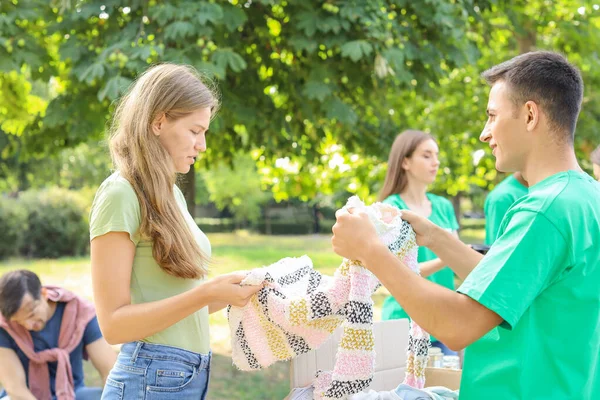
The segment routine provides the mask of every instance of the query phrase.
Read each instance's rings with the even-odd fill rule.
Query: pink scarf
[[[95,317],[95,310],[92,304],[69,291],[65,289],[53,286],[45,286],[48,299],[54,302],[66,302],[58,340],[58,348],[49,349],[35,353],[32,338],[30,332],[20,325],[6,320],[0,314],[0,327],[6,330],[30,361],[28,374],[30,390],[38,400],[51,400],[49,371],[48,362],[57,362],[56,383],[56,397],[60,400],[75,400],[74,383],[70,361],[70,353],[81,343],[86,326]]]

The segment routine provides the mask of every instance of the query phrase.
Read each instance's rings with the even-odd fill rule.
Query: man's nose
[[[488,126],[487,123],[486,125],[482,131],[479,138],[481,142],[488,142],[491,138],[491,131]]]

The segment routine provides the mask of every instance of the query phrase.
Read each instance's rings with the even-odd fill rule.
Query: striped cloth
[[[246,371],[258,370],[281,360],[287,360],[317,348],[340,326],[344,327],[337,353],[333,371],[318,371],[314,386],[315,399],[343,399],[368,387],[373,377],[375,356],[373,329],[373,302],[370,295],[381,285],[376,277],[358,262],[345,259],[335,272],[333,277],[324,275],[314,270],[311,259],[306,256],[296,258],[285,258],[267,267],[255,269],[249,272],[242,284],[268,284],[255,295],[245,307],[228,307],[228,316],[232,342],[232,356],[234,364],[240,369]],[[417,249],[414,231],[407,222],[401,220],[398,209],[379,203],[367,207],[355,196],[348,200],[346,207],[359,208],[368,214],[383,242],[414,271],[418,274]],[[429,345],[429,335],[416,324],[411,322],[405,383],[416,388],[424,387],[424,371]]]

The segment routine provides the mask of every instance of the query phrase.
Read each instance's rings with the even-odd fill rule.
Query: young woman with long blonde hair
[[[176,177],[189,171],[199,154],[206,150],[206,133],[218,106],[218,99],[214,92],[192,68],[171,64],[162,64],[150,68],[140,76],[120,102],[115,113],[109,141],[110,151],[116,170],[98,189],[90,215],[91,260],[94,296],[100,327],[107,341],[113,344],[123,343],[117,362],[111,371],[104,390],[102,399],[160,399],[187,398],[204,399],[207,391],[211,356],[209,342],[208,314],[222,308],[227,304],[243,306],[261,286],[239,286],[244,276],[236,273],[205,280],[212,251],[209,240],[200,230],[187,210],[184,196],[176,184]]]

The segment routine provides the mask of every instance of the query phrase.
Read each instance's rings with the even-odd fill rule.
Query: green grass
[[[460,232],[460,237],[463,242],[470,244],[483,244],[485,237],[485,231],[482,229],[462,229]]]
[[[213,261],[210,274],[212,276],[239,270],[246,270],[270,264],[284,257],[298,257],[306,254],[310,256],[316,269],[323,273],[331,275],[342,260],[331,250],[330,235],[278,236],[255,235],[244,231],[233,233],[217,233],[208,235],[212,245]],[[231,399],[282,399],[289,391],[289,363],[280,362],[263,371],[255,372],[240,372],[232,364],[229,331],[225,312],[218,312],[210,315],[211,343],[214,357],[211,367],[211,379],[208,400]],[[55,260],[29,260],[16,259],[0,262],[0,274],[15,269],[29,269],[37,273],[45,284],[60,285],[92,300],[91,279],[89,257],[82,258],[66,258]],[[483,230],[466,230],[461,233],[461,238],[468,243],[481,243],[483,239]],[[380,288],[374,295],[375,308],[374,312],[375,320],[380,319],[381,306],[388,293],[384,288]],[[90,363],[85,362],[86,384],[100,386],[100,377]]]

